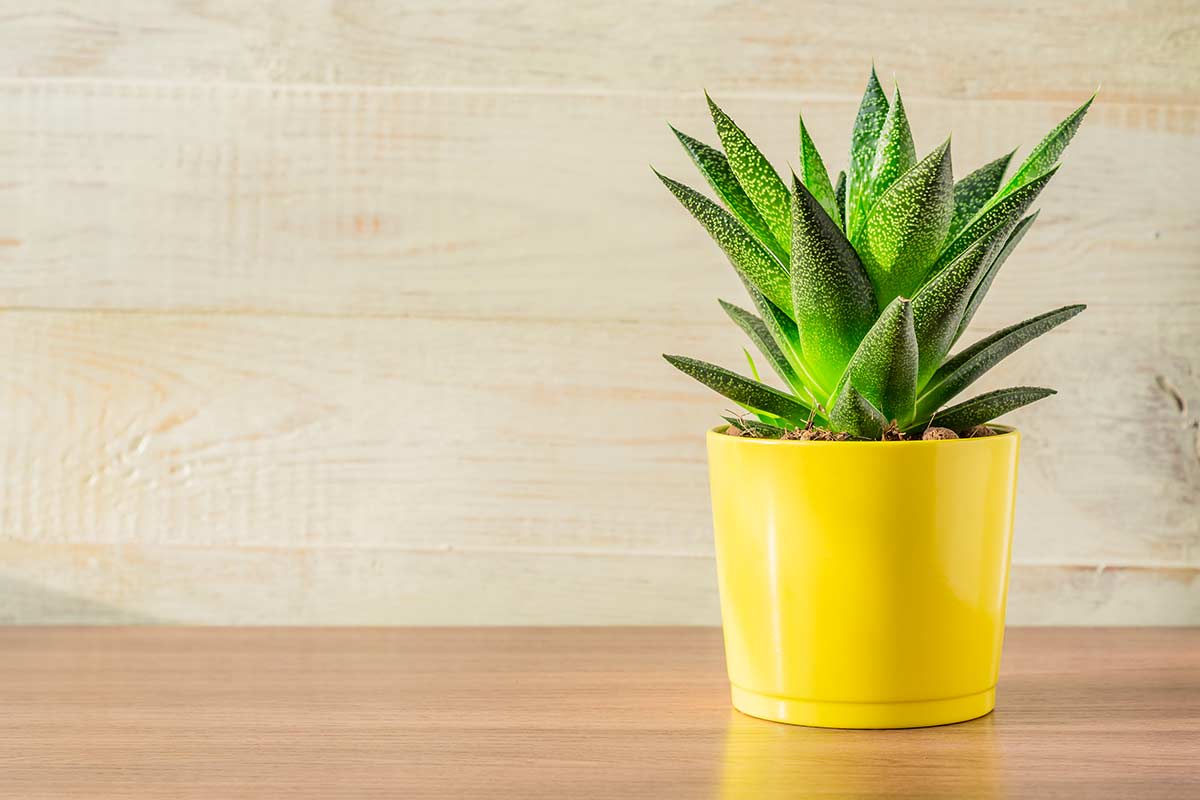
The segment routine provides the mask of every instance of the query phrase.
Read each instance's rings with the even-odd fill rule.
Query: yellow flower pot
[[[1019,440],[1016,430],[974,439],[896,442],[822,442],[769,440],[723,435],[724,426],[708,432],[708,453],[725,648],[734,706],[748,715],[791,724],[848,728],[892,728],[937,725],[972,719],[993,710],[1004,629]]]

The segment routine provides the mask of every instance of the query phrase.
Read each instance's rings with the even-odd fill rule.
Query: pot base
[[[995,705],[995,688],[975,694],[945,699],[908,702],[874,703],[862,702],[834,702],[796,699],[756,693],[732,685],[732,703],[737,710],[747,715],[780,723],[825,728],[880,729],[926,727],[962,722],[980,717],[992,711]]]

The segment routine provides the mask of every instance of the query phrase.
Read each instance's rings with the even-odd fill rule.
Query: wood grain
[[[0,86],[0,240],[0,288],[9,306],[510,319],[689,322],[722,319],[713,298],[743,294],[724,257],[651,174],[648,163],[691,184],[704,185],[665,123],[715,142],[700,89],[684,97],[557,96],[413,90],[23,81]],[[996,326],[1070,302],[1088,301],[1107,327],[1149,328],[1167,306],[1194,313],[1200,305],[1200,225],[1185,198],[1200,178],[1200,161],[1195,156],[1200,106],[1123,104],[1106,98],[1090,114],[1063,167],[1038,204],[1045,210],[981,310],[980,324]],[[953,130],[956,171],[960,176],[1020,144],[1028,150],[1091,90],[1082,86],[1074,96],[1053,102],[911,99],[906,103],[923,152]],[[727,107],[785,171],[796,144],[795,115],[800,108],[834,170],[843,164],[858,100],[807,97],[734,99]]]
[[[566,93],[577,89],[639,92],[713,90],[838,93],[859,97],[872,57],[885,77],[894,70],[911,88],[937,96],[961,98],[1069,97],[1102,81],[1110,99],[1142,103],[1194,101],[1200,86],[1200,9],[1190,0],[1097,0],[1093,2],[947,3],[923,0],[901,4],[885,2],[730,3],[717,0],[669,0],[635,8],[603,0],[578,0],[565,6],[552,0],[470,0],[466,2],[355,0],[340,3],[240,2],[100,4],[79,0],[56,0],[52,3],[10,2],[0,34],[0,64],[12,75],[475,87],[507,91],[514,87]]]
[[[0,794],[32,800],[40,798],[382,797],[667,798],[828,796],[862,798],[1184,798],[1200,794],[1200,629],[1015,629],[1008,631],[996,712],[955,726],[901,731],[839,731],[788,727],[742,716],[729,707],[719,634],[715,629],[91,629],[0,630],[0,753]]]
[[[646,345],[734,360],[738,345],[727,325],[699,328],[694,336],[654,324],[607,326],[592,323],[320,318],[266,316],[41,313],[0,316],[0,339],[10,346],[0,399],[11,427],[0,491],[0,525],[14,539],[34,542],[184,544],[254,547],[316,546],[642,553],[712,556],[702,432],[722,404],[674,375]],[[1027,426],[1016,559],[1068,564],[1080,549],[1105,563],[1197,566],[1196,458],[1187,419],[1153,381],[1142,344],[1085,330],[1056,333],[998,370],[991,383],[1027,384],[1052,371],[1064,394],[1014,418]],[[1126,363],[1143,381],[1113,385],[1096,378],[1101,365],[1071,362],[1077,350],[1107,353],[1109,365]],[[1087,427],[1098,418],[1125,429],[1120,438],[1090,439]],[[1183,350],[1162,355],[1187,365]],[[1140,502],[1150,492],[1162,499],[1155,505]]]
[[[1044,212],[976,318],[971,337],[1068,302],[1089,302],[1089,312],[1003,364],[978,388],[1027,383],[1055,385],[1061,395],[1013,418],[1025,432],[1011,615],[1017,622],[1200,623],[1200,226],[1190,200],[1199,181],[1200,10],[1191,2],[1030,3],[985,9],[975,4],[812,3],[799,11],[746,3],[660,3],[637,11],[609,2],[424,2],[95,4],[10,2],[0,25],[0,243],[0,620],[43,622],[714,623],[716,614],[701,436],[725,404],[672,372],[657,356],[666,350],[739,365],[741,339],[713,302],[742,294],[722,256],[655,182],[646,165],[698,182],[664,122],[713,140],[699,88],[709,87],[784,170],[794,155],[798,109],[835,170],[841,162],[869,57],[900,76],[922,151],[952,131],[958,175],[1022,142],[1027,148],[1102,80],[1105,88],[1043,202]]]

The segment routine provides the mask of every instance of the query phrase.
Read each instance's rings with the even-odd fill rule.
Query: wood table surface
[[[1200,629],[1013,629],[1008,632],[997,711],[976,721],[938,728],[888,731],[821,730],[786,726],[744,717],[730,708],[719,631],[707,628],[216,629],[139,627],[135,628],[0,628],[0,798],[238,798],[245,797],[548,798],[1019,797],[1200,798]]]

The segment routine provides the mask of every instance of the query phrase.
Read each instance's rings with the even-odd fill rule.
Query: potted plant
[[[1053,174],[1091,99],[1055,128],[1005,180],[1012,152],[954,182],[949,139],[918,160],[898,88],[889,101],[872,71],[854,126],[848,166],[833,182],[801,118],[798,170],[788,186],[742,130],[708,98],[723,151],[674,131],[724,207],[679,182],[658,176],[720,245],[745,285],[757,313],[721,301],[723,309],[751,340],[788,390],[764,384],[748,351],[751,378],[689,357],[665,355],[667,361],[744,408],[707,435],[717,561],[727,663],[734,706],[747,714],[783,722],[827,727],[884,728],[943,724],[979,717],[993,709],[1003,635],[1019,440],[1017,430],[988,424],[997,417],[1055,392],[1034,386],[999,389],[944,407],[999,360],[1082,311],[1083,305],[1068,305],[998,331],[950,355],[1003,264],[1036,219],[1028,209]]]

